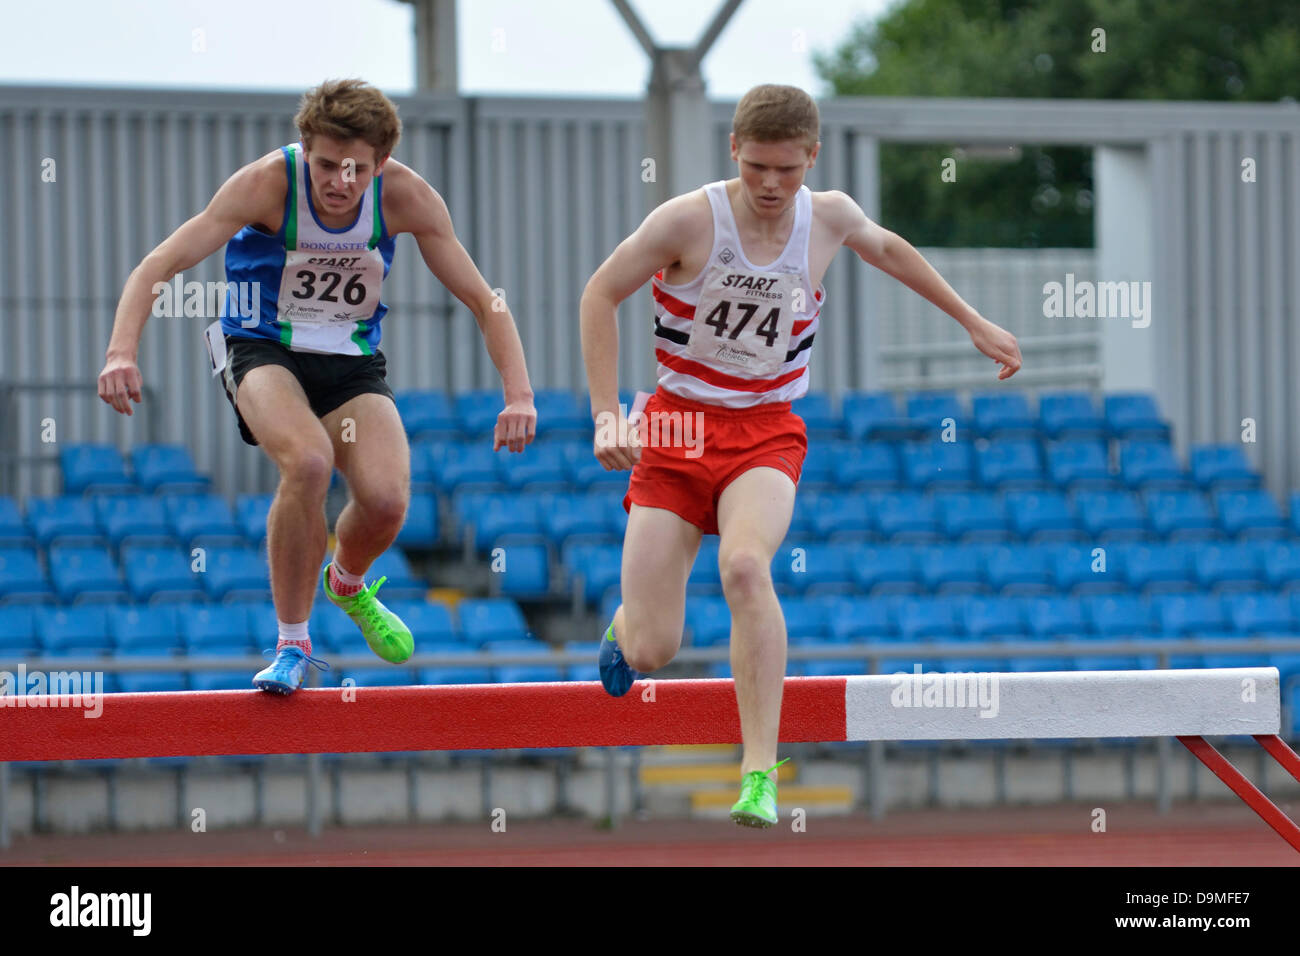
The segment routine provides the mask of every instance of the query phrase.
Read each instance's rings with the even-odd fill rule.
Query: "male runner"
[[[597,431],[594,453],[608,470],[633,469],[625,505],[629,511],[622,563],[622,602],[602,640],[599,661],[603,686],[615,697],[626,693],[638,677],[667,665],[679,648],[683,632],[685,588],[703,534],[720,534],[719,569],[732,620],[731,659],[744,743],[741,795],[730,816],[741,825],[767,827],[776,823],[775,760],[786,657],[786,628],[770,575],[770,564],[787,531],[806,448],[806,430],[789,403],[807,393],[810,349],[824,301],[823,274],[842,245],[905,284],[960,322],[977,349],[1000,364],[999,380],[1014,374],[1022,365],[1016,339],[965,303],[909,243],[868,219],[853,199],[839,191],[812,193],[802,182],[818,155],[819,115],[812,97],[796,87],[765,85],[750,90],[737,105],[730,142],[739,177],[675,197],[654,210],[592,275],[581,302],[582,343]],[[618,403],[616,307],[652,279],[659,384],[644,413],[663,422],[676,412],[703,422],[703,453],[685,442],[638,445],[625,428]]]
[[[373,652],[388,662],[402,663],[414,652],[411,632],[375,595],[384,578],[366,587],[363,574],[401,531],[409,499],[409,447],[385,376],[386,360],[379,348],[380,323],[387,310],[380,297],[399,233],[411,232],[430,271],[474,313],[491,358],[502,376],[506,403],[495,424],[494,447],[520,452],[534,437],[536,415],[521,343],[511,314],[494,295],[456,236],[445,202],[418,174],[390,157],[402,131],[396,108],[381,91],[359,80],[328,81],[304,95],[295,121],[302,141],[271,152],[232,175],[203,211],[176,230],[134,269],[124,287],[98,388],[100,397],[120,412],[132,414],[128,399],[141,402],[141,376],[136,360],[154,286],[193,266],[227,242],[226,271],[231,290],[221,321],[225,351],[223,380],[245,443],[260,444],[279,469],[280,483],[268,517],[267,551],[279,633],[274,661],[252,679],[260,689],[287,695],[301,686],[312,658],[308,625],[316,579],[328,543],[323,507],[334,467],[346,478],[350,499],[337,520],[335,553],[321,580],[327,597],[357,622]],[[260,284],[260,300],[241,316],[236,283]]]

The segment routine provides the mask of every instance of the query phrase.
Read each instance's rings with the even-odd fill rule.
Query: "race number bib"
[[[300,325],[350,325],[373,314],[379,299],[379,290],[383,277],[382,260],[363,249],[347,253],[294,250],[288,251],[283,269],[283,279],[277,305],[279,318]]]
[[[770,377],[779,371],[786,357],[794,319],[792,300],[798,277],[792,274],[747,271],[714,264],[706,276],[698,302],[687,347],[687,354],[693,358],[756,378]]]

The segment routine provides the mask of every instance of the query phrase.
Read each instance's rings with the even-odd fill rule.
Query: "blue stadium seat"
[[[975,490],[976,482],[973,447],[969,442],[922,441],[905,445],[903,449],[903,464],[907,481],[913,488],[935,490]]]
[[[228,690],[254,690],[252,680],[256,670],[195,670],[186,672],[186,676],[191,689],[197,691]],[[191,660],[215,657],[226,657],[226,652],[207,654],[189,654]]]
[[[843,432],[842,418],[834,409],[831,398],[827,393],[810,391],[792,403],[792,411],[804,421],[808,437],[813,440],[828,441],[838,440]]]
[[[802,546],[802,556],[793,556],[787,551],[778,551],[773,561],[773,576],[775,581],[799,593],[820,594],[848,592],[855,588],[853,565],[858,553],[856,547],[833,544],[810,543]]]
[[[1051,482],[1061,489],[1072,491],[1097,491],[1118,490],[1120,485],[1116,477],[1110,471],[1108,454],[1104,443],[1100,441],[1082,440],[1069,440],[1050,443],[1046,446],[1047,470]]]
[[[266,540],[269,511],[274,498],[274,494],[243,494],[236,497],[235,510],[236,523],[247,541],[255,547],[261,547]]]
[[[511,544],[503,546],[504,569],[497,574],[495,560],[493,564],[493,584],[502,594],[519,599],[543,599],[550,593],[550,578],[548,550],[544,544]]]
[[[54,600],[56,595],[44,570],[41,566],[37,552],[27,548],[0,548],[0,602],[8,603],[21,602],[42,602]]]
[[[805,643],[825,640],[828,630],[828,616],[829,602],[814,598],[784,597],[780,603],[787,631],[787,638],[790,643]]]
[[[1150,594],[1174,591],[1189,591],[1198,588],[1197,568],[1194,559],[1198,554],[1195,546],[1183,544],[1137,544],[1126,547],[1116,547],[1111,550],[1122,550],[1125,580],[1133,590]]]
[[[571,484],[574,489],[626,492],[630,475],[629,471],[606,470],[595,456],[590,443],[581,444],[567,443],[564,447],[568,465]]]
[[[128,596],[117,567],[108,551],[101,548],[67,547],[53,547],[48,554],[50,578],[61,602],[68,603],[79,601],[111,601],[126,600]]]
[[[1004,496],[1005,509],[1015,533],[1030,542],[1077,541],[1083,538],[1082,530],[1068,498],[1060,491],[1012,491]]]
[[[451,402],[446,393],[439,390],[410,390],[396,393],[394,397],[396,406],[407,434],[413,440],[458,440],[460,436],[458,420]]]
[[[434,494],[439,490],[438,473],[444,455],[445,443],[424,440],[411,442],[409,446],[410,456],[410,483],[412,495]]]
[[[537,413],[537,433],[539,437],[575,437],[590,443],[594,433],[594,425],[586,396],[568,390],[554,389],[540,389],[534,394],[534,403]]]
[[[114,606],[107,610],[107,629],[119,654],[139,648],[145,648],[154,653],[173,653],[179,651],[183,645],[175,606],[165,604],[148,606]]]
[[[1178,460],[1173,448],[1165,442],[1144,440],[1133,440],[1121,444],[1120,451],[1121,477],[1128,487],[1135,490],[1170,491],[1186,491],[1195,488],[1190,475]]]
[[[1195,593],[1191,594],[1167,594],[1154,596],[1151,601],[1160,629],[1165,635],[1174,637],[1207,632],[1220,632],[1230,629],[1230,624],[1224,602],[1218,595]]]
[[[612,533],[606,496],[569,493],[544,494],[538,498],[537,511],[540,523],[540,529],[554,546],[561,549],[567,540],[575,536],[604,536]]]
[[[437,463],[436,479],[439,490],[450,494],[470,486],[483,490],[504,490],[504,484],[500,476],[501,456],[510,452],[494,452],[490,444],[478,442],[467,444],[448,444],[443,447],[441,458]]]
[[[68,495],[95,494],[134,494],[140,490],[127,472],[125,459],[115,446],[107,444],[74,444],[63,447],[59,454],[63,484],[63,494]]]
[[[207,591],[213,600],[229,600],[236,599],[257,600],[270,598],[269,566],[266,559],[256,549],[242,547],[238,548],[208,548],[205,557],[205,572],[200,576]]]
[[[565,680],[562,668],[558,663],[539,661],[535,663],[494,664],[493,669],[497,683],[547,682],[556,682]],[[528,640],[502,640],[488,642],[483,649],[494,654],[535,654],[543,657],[548,656],[549,648],[544,642]]]
[[[243,532],[235,520],[233,512],[225,498],[214,494],[170,494],[163,497],[165,509],[174,534],[177,539],[192,547],[196,545],[216,546],[225,545],[238,546],[244,543]]]
[[[730,635],[731,618],[729,609],[724,598],[717,596],[699,596],[687,600],[685,608],[685,631],[690,637],[690,645],[698,647],[707,647],[728,643]]]
[[[96,517],[92,499],[64,496],[52,498],[31,498],[27,500],[26,515],[29,529],[43,549],[55,543],[76,546],[100,546],[107,543]]]
[[[1120,492],[1076,492],[1073,497],[1074,509],[1086,531],[1103,542],[1114,541],[1143,541],[1148,537],[1149,525],[1141,500],[1134,492]]]
[[[885,596],[891,594],[912,594],[921,592],[921,581],[918,550],[910,546],[889,545],[878,547],[860,547],[854,552],[851,568],[856,584],[861,591],[874,596]]]
[[[801,472],[800,490],[838,490],[835,475],[836,462],[840,456],[842,448],[847,449],[849,443],[829,442],[812,442],[808,448]]]
[[[943,539],[934,498],[915,491],[868,493],[867,500],[875,510],[877,526],[882,537],[893,543],[937,543]]]
[[[942,528],[950,539],[967,541],[1000,542],[1009,540],[1012,536],[1009,518],[1003,499],[997,495],[989,493],[969,493],[951,492],[936,496],[936,502]]]
[[[860,675],[866,673],[867,662],[861,658],[821,658],[790,662],[789,671],[793,676],[806,676],[810,677],[825,676]],[[835,645],[824,642],[809,642],[803,646],[827,649]]]
[[[983,569],[983,552],[972,546],[948,545],[926,549],[921,553],[920,568],[923,585],[928,592],[941,594],[979,594],[988,591]]]
[[[1035,439],[1039,438],[1040,426],[1037,417],[1032,413],[1026,395],[1018,392],[998,392],[972,396],[972,405],[975,434],[980,437],[992,438],[996,436]]]
[[[34,617],[37,637],[43,651],[49,653],[79,654],[83,653],[96,655],[110,653],[113,647],[113,641],[107,630],[107,607],[96,605],[80,605],[72,607],[42,607],[37,609]]]
[[[1211,540],[1218,537],[1220,533],[1215,514],[1206,496],[1197,491],[1168,492],[1164,491],[1148,491],[1143,496],[1153,530],[1159,535],[1171,541]]]
[[[113,548],[119,549],[126,545],[150,545],[173,546],[179,544],[173,534],[162,500],[140,495],[118,496],[105,495],[95,498],[95,507],[98,521]]]
[[[848,444],[840,455],[836,456],[833,466],[835,479],[841,489],[853,488],[864,490],[893,490],[899,487],[901,473],[898,455],[893,446],[878,442]]]
[[[134,600],[142,603],[157,600],[205,600],[201,576],[193,571],[189,552],[178,548],[131,547],[123,549],[122,564],[129,590]]]
[[[124,693],[151,693],[184,691],[189,688],[185,672],[177,671],[126,671],[115,674],[117,691]],[[141,643],[118,649],[117,654],[118,658],[141,657],[176,657],[174,648],[162,644],[156,645]]]
[[[442,602],[402,599],[387,602],[386,606],[401,618],[410,630],[418,653],[423,653],[426,644],[451,644],[459,640],[453,616],[449,607]]]
[[[1261,477],[1250,464],[1240,445],[1200,445],[1191,447],[1190,461],[1193,478],[1200,487],[1212,491],[1246,491],[1258,489],[1261,484]]]
[[[1257,590],[1266,584],[1260,563],[1262,555],[1255,547],[1241,544],[1207,544],[1196,551],[1194,561],[1196,579],[1200,586],[1206,589]]]
[[[391,547],[376,559],[365,573],[365,579],[368,585],[382,578],[387,578],[380,592],[381,601],[403,598],[422,599],[429,587],[427,582],[415,575],[402,551],[396,547]]]
[[[177,494],[206,493],[211,483],[210,478],[198,472],[187,448],[182,445],[148,444],[136,446],[130,454],[136,481],[146,492]]]
[[[846,434],[852,441],[897,441],[927,437],[928,424],[901,415],[892,395],[886,392],[849,393],[844,396],[842,405]]]
[[[1152,439],[1168,441],[1172,432],[1168,423],[1161,419],[1154,397],[1146,393],[1118,393],[1105,396],[1104,413],[1110,436],[1121,439]]]
[[[558,444],[535,444],[528,445],[522,453],[507,453],[498,460],[498,475],[513,490],[523,489],[561,491],[568,490],[570,471],[564,447]]]
[[[986,558],[985,573],[990,590],[1005,597],[1026,596],[1055,592],[1051,549],[1037,545],[1021,545],[1017,544],[994,548]]]
[[[970,599],[962,608],[965,630],[968,636],[975,640],[1021,640],[1027,632],[1025,615],[1026,601],[1015,597],[986,597]]]
[[[404,523],[394,543],[395,547],[411,549],[431,549],[437,544],[439,536],[438,511],[438,501],[434,495],[424,494],[414,494],[410,499]]]
[[[1293,635],[1300,631],[1300,619],[1288,598],[1280,595],[1265,593],[1239,592],[1225,594],[1223,601],[1233,626],[1240,633],[1250,635],[1263,635],[1278,634]]]
[[[582,599],[588,604],[597,604],[608,589],[619,584],[621,578],[622,544],[611,544],[599,545],[580,543],[565,547],[562,559],[562,563],[573,586],[579,588]],[[701,563],[697,556],[696,567]]]
[[[894,610],[898,599],[854,596],[833,598],[828,606],[826,626],[828,638],[837,643],[888,640],[897,638],[897,630],[894,621]]]
[[[1154,633],[1155,625],[1151,602],[1130,594],[1096,595],[1083,601],[1093,628],[1099,637],[1107,639],[1121,639],[1129,637],[1148,637]]]
[[[0,661],[22,659],[35,654],[40,647],[36,633],[35,610],[32,606],[16,604],[12,605],[0,605]]]
[[[340,609],[326,601],[316,600],[309,621],[309,632],[313,645],[313,656],[320,657],[323,650],[338,654],[350,653],[366,654],[371,652],[358,626]],[[261,642],[255,638],[262,632],[254,631],[254,644]],[[266,640],[270,641],[274,636],[273,632]],[[254,627],[261,622],[251,621]],[[394,604],[404,602],[394,600]]]
[[[418,671],[419,684],[462,684],[491,683],[493,679],[491,670],[487,665],[464,663],[466,664],[437,668],[423,668]],[[425,653],[461,657],[478,653],[478,649],[468,647],[463,644],[444,643],[442,644],[421,645],[420,652]]]
[[[1226,535],[1243,538],[1279,538],[1287,533],[1287,525],[1276,502],[1268,491],[1262,490],[1217,492],[1214,497],[1221,527]]]
[[[1279,542],[1267,546],[1267,555],[1263,563],[1263,570],[1266,582],[1270,588],[1281,590],[1289,590],[1300,588],[1300,542]]]
[[[409,686],[413,684],[413,673],[411,668],[390,665],[362,668],[352,668],[340,674],[341,680],[353,680],[355,687],[380,687]]]
[[[236,654],[255,653],[259,648],[253,637],[246,609],[239,605],[212,605],[208,606],[189,606],[178,612],[177,618],[182,639],[189,654],[213,654],[217,653]]]
[[[460,602],[457,609],[463,636],[468,643],[479,646],[495,641],[524,640],[528,638],[528,629],[522,613],[515,601],[507,599],[469,599]]]
[[[897,608],[897,621],[900,634],[904,641],[945,640],[958,640],[964,635],[963,625],[959,613],[959,604],[951,600],[928,598],[905,598],[899,601]]]
[[[1288,497],[1288,523],[1293,537],[1300,537],[1300,492],[1292,492]],[[3,499],[0,499],[0,543],[2,543],[4,535]]]
[[[1007,491],[1014,490],[1047,490],[1048,483],[1040,458],[1037,444],[1031,441],[1008,438],[1000,438],[990,441],[986,447],[977,451],[977,470],[981,483],[986,487]]]
[[[949,418],[956,429],[956,438],[961,442],[966,443],[974,436],[966,433],[972,424],[955,392],[945,391],[924,391],[909,393],[906,398],[906,411],[908,417],[918,421],[932,440],[940,439]]]
[[[1026,620],[1032,634],[1039,638],[1060,640],[1090,636],[1092,630],[1084,599],[1068,597],[1039,597],[1026,600]]]
[[[26,525],[15,500],[7,496],[0,496],[0,548],[15,548],[34,547],[37,542]]]
[[[828,540],[849,538],[868,539],[875,528],[875,511],[868,500],[861,494],[826,493],[817,497],[818,508],[811,520],[811,529],[819,538]]]
[[[500,389],[481,389],[458,393],[454,399],[455,413],[459,423],[460,431],[478,444],[483,440],[492,436],[498,416],[505,406]]]
[[[1044,435],[1053,440],[1068,438],[1077,439],[1103,439],[1108,434],[1105,420],[1098,411],[1090,394],[1081,391],[1042,392],[1039,396],[1039,412]]]
[[[1065,545],[1053,547],[1050,552],[1052,569],[1058,591],[1080,595],[1112,594],[1124,592],[1127,587],[1122,560],[1122,551],[1114,547],[1099,548],[1084,546]]]

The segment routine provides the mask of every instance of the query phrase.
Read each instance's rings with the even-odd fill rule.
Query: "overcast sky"
[[[360,76],[393,93],[409,92],[414,86],[413,7],[398,0],[151,0],[58,0],[28,5],[0,31],[0,83],[16,83],[302,90],[327,77]],[[459,86],[468,93],[499,93],[640,96],[648,76],[648,60],[608,0],[458,0]],[[789,0],[745,0],[703,64],[710,97],[733,99],[758,82],[792,83],[821,96],[825,91],[812,70],[811,52],[832,49],[858,20],[876,18],[893,0],[809,0],[792,6]],[[723,0],[630,0],[655,38],[665,45],[688,45],[698,36]]]

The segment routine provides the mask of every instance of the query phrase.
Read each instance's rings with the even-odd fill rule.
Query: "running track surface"
[[[746,830],[726,821],[625,821],[611,831],[586,820],[507,821],[506,832],[493,833],[488,820],[471,823],[330,828],[315,840],[299,829],[185,831],[43,836],[16,835],[10,850],[0,852],[0,865],[204,865],[568,866],[851,865],[879,866],[1300,866],[1298,854],[1244,806],[1216,803],[1181,806],[1161,816],[1148,804],[1107,805],[1107,833],[1091,830],[1093,805],[897,812],[876,823],[864,817],[809,817],[806,832],[794,833],[787,818],[773,831]],[[1280,806],[1295,818],[1300,802],[1287,800]]]

